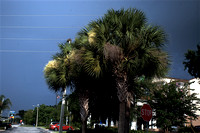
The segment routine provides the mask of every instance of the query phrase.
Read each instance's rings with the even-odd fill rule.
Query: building
[[[200,79],[194,79],[196,78],[189,80],[189,83],[192,83],[190,85],[190,89],[192,89],[190,93],[193,94],[191,93],[196,93],[197,94],[197,98],[200,98]],[[198,119],[196,120],[191,120],[190,123],[194,126],[200,125],[200,108],[200,104],[197,104],[197,105],[199,109],[197,112],[196,110],[196,115],[198,115]],[[194,102],[195,104],[195,101]]]

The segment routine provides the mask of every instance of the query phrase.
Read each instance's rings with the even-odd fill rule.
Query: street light
[[[37,104],[36,108],[37,106],[37,110],[36,121],[36,128],[38,125],[38,110],[39,104]],[[33,106],[35,106],[34,104]]]

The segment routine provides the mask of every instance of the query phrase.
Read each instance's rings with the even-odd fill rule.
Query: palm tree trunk
[[[119,124],[118,133],[125,133],[125,102],[120,102],[120,106],[119,117]]]
[[[83,121],[82,122],[82,133],[86,133],[87,125],[87,121],[85,120]]]
[[[61,109],[60,120],[59,125],[60,123],[59,133],[62,133],[62,128],[64,116],[64,108],[65,104],[66,92],[66,88],[65,88],[63,93],[62,102]]]
[[[125,110],[126,111],[125,114],[125,133],[129,133],[130,127],[130,113],[131,103],[129,99],[128,99],[126,103]]]
[[[122,71],[118,71],[116,68],[115,74],[117,78],[116,79],[118,94],[118,98],[120,102],[119,119],[119,124],[118,133],[128,133],[129,131],[129,126],[130,112],[130,108],[127,108],[127,101],[128,103],[130,93],[128,91],[127,74]],[[126,120],[127,118],[127,122]]]
[[[81,93],[79,98],[80,102],[80,112],[82,124],[82,133],[86,133],[87,125],[87,119],[89,111],[89,99],[87,95],[86,93],[86,95],[82,94]]]
[[[109,115],[108,120],[108,127],[111,127],[111,117]]]

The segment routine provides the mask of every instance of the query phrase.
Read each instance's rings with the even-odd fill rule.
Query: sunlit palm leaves
[[[65,88],[66,84],[65,73],[61,71],[63,70],[58,69],[60,68],[58,61],[54,60],[50,61],[49,62],[46,66],[45,65],[44,73],[46,81],[50,89],[57,92],[59,90],[62,88]]]
[[[44,75],[47,83],[50,89],[54,91],[58,91],[63,89],[70,84],[71,81],[70,80],[69,71],[70,67],[70,63],[69,59],[71,54],[71,47],[67,44],[60,44],[59,47],[61,52],[60,52],[55,55],[53,60],[48,62],[44,69]]]

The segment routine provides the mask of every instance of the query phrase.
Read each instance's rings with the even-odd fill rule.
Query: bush
[[[100,128],[96,129],[87,129],[87,133],[118,133],[118,129],[116,128]],[[145,131],[137,130],[139,131],[132,130],[128,133],[145,133]],[[67,131],[67,133],[81,133],[81,130],[75,130],[73,131]],[[155,133],[150,131],[149,131],[148,133]]]
[[[187,133],[198,132],[193,126],[191,127],[183,127],[179,128],[178,133]]]
[[[87,133],[117,133],[117,131],[118,133],[117,128],[99,128],[97,129],[87,129]],[[81,130],[74,130],[72,131],[67,131],[67,133],[81,133]]]
[[[146,131],[138,130],[132,130],[128,133],[146,133]],[[148,133],[154,133],[156,132],[148,131]]]

